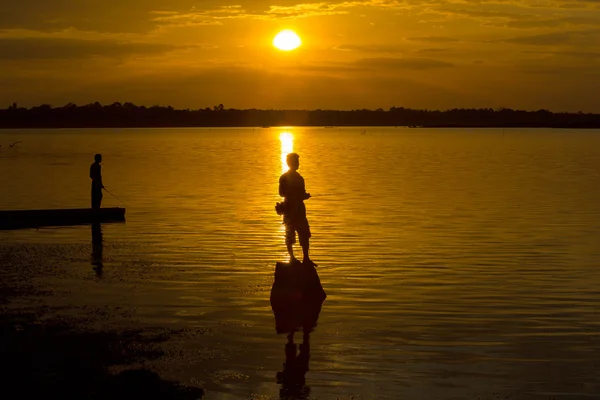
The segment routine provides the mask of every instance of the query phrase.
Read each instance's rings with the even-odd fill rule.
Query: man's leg
[[[310,247],[308,238],[306,238],[302,241],[301,245],[303,253],[303,262],[310,261],[309,252],[309,247]]]
[[[91,195],[91,205],[92,209],[100,208],[100,203],[98,194],[97,190],[93,189],[92,188]]]
[[[311,260],[309,256],[309,239],[306,239],[306,241],[301,242],[301,244],[303,252],[303,264],[309,266],[317,267],[318,265]]]
[[[295,261],[296,259],[294,255],[293,247],[293,243],[286,243],[287,248],[290,258],[290,262]]]
[[[285,222],[284,220],[285,226],[285,237],[286,245],[290,258],[290,263],[296,261],[296,259],[294,255],[293,246],[296,240],[296,233],[294,228],[290,221]]]
[[[309,253],[310,243],[309,245],[309,240],[311,236],[310,228],[307,220],[304,220],[300,225],[298,232],[299,239],[303,252],[303,263],[307,265],[314,266],[318,266],[310,260]]]

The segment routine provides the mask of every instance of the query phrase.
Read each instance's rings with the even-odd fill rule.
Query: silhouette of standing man
[[[293,253],[293,245],[296,241],[296,231],[298,234],[299,241],[303,251],[303,263],[310,266],[317,266],[309,259],[309,239],[311,235],[310,229],[306,215],[306,211],[304,200],[310,199],[311,195],[305,191],[305,180],[297,171],[299,168],[299,155],[296,153],[291,153],[287,155],[286,160],[289,170],[280,176],[279,183],[279,195],[285,199],[282,204],[283,220],[286,231],[286,244],[288,252],[290,256],[290,262],[298,262]]]
[[[102,155],[97,153],[94,157],[95,162],[91,165],[90,170],[90,178],[92,179],[91,196],[91,203],[92,209],[100,209],[103,196],[102,191],[104,188],[102,181],[101,169]]]

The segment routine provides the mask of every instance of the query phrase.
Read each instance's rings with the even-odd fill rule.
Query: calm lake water
[[[275,375],[285,360],[285,336],[276,334],[269,298],[275,263],[287,259],[281,221],[274,211],[279,176],[285,169],[285,154],[298,151],[308,191],[315,197],[306,202],[312,233],[311,252],[327,296],[311,341],[310,371],[306,375],[310,399],[451,399],[541,398],[572,399],[600,397],[600,132],[560,130],[426,129],[363,128],[271,128],[267,129],[173,129],[0,131],[0,209],[89,207],[89,169],[94,153],[102,152],[104,185],[127,205],[127,223],[102,225],[104,273],[98,278],[90,265],[91,237],[90,226],[0,232],[1,246],[11,246],[24,257],[41,258],[53,272],[38,279],[53,290],[50,306],[65,308],[105,307],[116,315],[105,324],[161,326],[203,333],[187,336],[155,369],[163,376],[204,386],[208,399],[279,399]],[[121,204],[105,192],[103,207]],[[22,143],[10,149],[8,144],[19,139]]]

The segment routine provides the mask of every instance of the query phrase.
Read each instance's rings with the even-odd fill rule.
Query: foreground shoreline
[[[2,392],[12,398],[78,399],[130,399],[134,398],[190,400],[201,399],[205,394],[204,389],[165,379],[154,370],[151,363],[166,356],[164,344],[185,332],[171,329],[146,327],[138,324],[123,326],[115,322],[122,310],[84,306],[56,307],[47,301],[56,295],[52,288],[38,283],[36,277],[42,275],[48,266],[22,257],[23,246],[6,246],[0,249],[0,323],[2,360],[0,360]]]
[[[140,330],[117,331],[107,330],[82,330],[79,326],[81,321],[64,319],[44,320],[44,313],[29,311],[2,312],[0,323],[3,339],[0,346],[2,352],[3,390],[21,398],[63,398],[118,399],[144,398],[149,399],[179,399],[184,400],[201,399],[204,395],[204,389],[184,386],[178,383],[162,379],[157,373],[145,367],[134,365],[163,356],[157,344],[168,339],[161,335],[146,333]],[[116,366],[122,367],[122,371],[114,374],[109,370]]]

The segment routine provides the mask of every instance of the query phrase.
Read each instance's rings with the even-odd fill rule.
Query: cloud
[[[600,65],[600,51],[595,50],[585,51],[558,50],[554,51],[533,50],[521,52],[530,57],[514,61],[513,67],[522,72],[530,74],[550,74],[561,75],[566,78],[568,76],[577,78],[583,75],[590,75],[597,76]]]
[[[554,45],[560,44],[568,42],[571,38],[571,34],[568,32],[557,32],[539,35],[527,36],[515,37],[503,40],[508,43],[512,43],[524,45],[539,45],[543,46]]]
[[[406,48],[402,46],[392,45],[361,45],[345,44],[334,47],[334,50],[345,52],[352,52],[375,53],[388,53],[393,54],[402,53]]]
[[[523,15],[515,12],[509,12],[493,10],[480,9],[476,9],[454,8],[444,5],[439,7],[435,8],[436,11],[449,15],[453,15],[473,17],[479,17],[487,19],[492,18],[496,19],[499,18],[506,19],[504,18],[518,19],[523,18]]]
[[[526,36],[515,37],[502,40],[505,42],[523,45],[538,46],[548,46],[564,44],[580,41],[590,36],[597,36],[600,32],[600,31],[593,30],[589,31],[554,32],[545,34]]]
[[[204,12],[198,13],[175,13],[159,13],[157,17],[154,17],[152,21],[160,25],[187,26],[212,25],[222,25],[222,22],[210,15]],[[228,17],[219,17],[223,19]]]
[[[206,25],[218,23],[222,20],[231,19],[249,19],[268,20],[294,19],[321,16],[348,14],[352,8],[363,5],[368,5],[370,2],[350,1],[351,2],[329,2],[299,3],[291,5],[270,5],[266,8],[262,9],[255,7],[243,7],[242,5],[222,6],[216,8],[199,10],[193,9],[181,12],[160,12],[160,14],[152,19],[155,22],[162,24],[169,24],[186,26],[199,24]]]
[[[459,40],[454,38],[443,36],[422,36],[420,37],[406,37],[405,40],[412,41],[420,42],[433,43],[444,43],[455,42]]]
[[[600,6],[598,0],[559,0],[548,3],[548,6],[552,7],[570,9],[580,9],[599,8]]]
[[[350,2],[336,3],[322,2],[320,3],[309,3],[297,4],[293,6],[279,6],[275,5],[271,6],[267,13],[267,15],[273,18],[301,18],[328,15],[336,15],[349,13],[348,9],[361,4],[360,2]]]
[[[0,38],[0,60],[31,60],[74,59],[98,57],[120,58],[135,55],[148,55],[164,53],[176,49],[176,46],[166,44],[148,43],[122,42],[103,40],[88,40],[61,38],[41,38]]]
[[[534,54],[549,55],[561,57],[567,57],[589,59],[600,59],[600,51],[530,51],[525,53]]]
[[[547,65],[526,64],[517,66],[517,70],[530,74],[539,75],[537,74],[558,75],[560,76],[577,74],[581,75],[586,74],[596,75],[597,70],[597,66],[581,65],[562,66],[554,65]]]
[[[389,57],[374,57],[370,58],[364,58],[349,62],[339,62],[320,64],[314,64],[302,65],[288,70],[301,73],[322,73],[325,75],[332,73],[336,76],[344,75],[348,77],[350,73],[358,73],[378,71],[386,71],[392,73],[399,70],[415,70],[413,71],[453,67],[453,64],[444,61],[426,58],[406,57],[401,58]]]
[[[425,58],[387,58],[381,57],[379,58],[364,58],[355,62],[355,65],[370,69],[380,69],[395,70],[399,69],[418,70],[423,70],[453,67],[453,64],[445,61]]]
[[[513,20],[496,23],[492,25],[511,28],[522,29],[549,28],[553,28],[573,26],[600,26],[600,18],[576,17],[564,17],[560,18],[544,19],[546,18],[536,19],[532,18],[528,19]]]
[[[530,1],[518,2],[511,0],[476,1],[466,0],[459,2],[445,2],[441,0],[419,11],[415,10],[425,22],[443,22],[459,20],[463,23],[476,22],[481,27],[522,29],[553,28],[574,26],[598,26],[600,22],[600,12],[588,9],[589,2],[577,3],[578,7],[563,8],[564,3],[547,1],[542,3]],[[596,5],[600,6],[600,2],[595,2]],[[433,18],[426,18],[429,14]]]
[[[72,28],[102,32],[148,32],[154,30],[157,24],[182,22],[186,25],[210,24],[217,20],[238,18],[275,19],[300,18],[315,16],[344,14],[357,7],[375,7],[379,8],[400,7],[404,1],[381,0],[300,2],[295,0],[279,0],[275,3],[269,0],[237,0],[224,7],[222,0],[171,0],[167,2],[163,0],[113,0],[93,1],[71,0],[6,0],[0,2],[0,29],[31,29],[45,31],[52,31]]]
[[[542,2],[531,0],[519,2],[515,0],[464,0],[456,2],[445,0],[364,0],[303,2],[296,0],[237,0],[224,7],[222,0],[171,0],[167,2],[163,0],[113,0],[93,1],[71,0],[8,0],[0,2],[0,29],[13,29],[17,28],[50,31],[72,28],[102,32],[149,32],[155,29],[157,24],[172,24],[176,22],[195,25],[215,23],[223,19],[245,18],[278,20],[283,19],[346,14],[359,10],[363,13],[369,9],[376,10],[405,10],[416,14],[437,13],[447,16],[452,15],[460,15],[474,18],[493,19],[504,18],[512,20],[519,20],[526,10],[551,10],[567,12],[599,7],[598,0],[549,0]]]
[[[331,73],[338,77],[340,73],[344,73],[359,72],[368,70],[368,68],[350,64],[338,63],[337,64],[309,65],[304,65],[288,69],[291,71],[295,71],[303,73],[309,72],[310,73],[324,73],[326,74]]]
[[[415,53],[426,54],[441,53],[453,50],[452,48],[448,47],[425,48],[416,50],[408,49],[407,46],[397,45],[357,45],[347,44],[334,47],[334,50],[350,53],[352,52],[357,53],[370,54],[380,54],[399,55]]]
[[[453,50],[453,48],[446,47],[444,48],[426,48],[415,51],[417,53],[438,53],[445,52]]]
[[[17,28],[38,30],[49,32],[71,28],[104,32],[146,32],[154,29],[155,24],[150,21],[147,14],[152,3],[159,4],[158,0],[149,0],[145,3],[138,0],[124,2],[115,0],[93,1],[69,0],[21,0],[17,1],[0,1],[0,29],[13,29]]]
[[[194,25],[205,24],[213,24],[220,19],[229,18],[244,18],[249,16],[260,17],[266,15],[272,3],[265,0],[241,0],[223,7],[223,0],[170,0],[166,2],[162,0],[110,0],[94,1],[72,0],[8,0],[0,2],[0,29],[28,29],[49,32],[71,28],[96,32],[144,33],[154,31],[158,25],[173,21],[189,19]],[[282,0],[277,3],[283,7],[297,3],[289,0]],[[331,7],[338,7],[337,3],[332,3]]]

